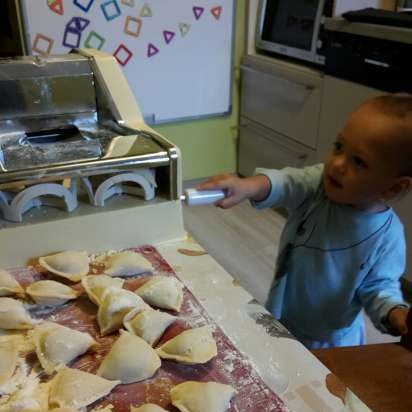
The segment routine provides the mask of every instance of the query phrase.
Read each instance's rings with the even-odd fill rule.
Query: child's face
[[[338,136],[333,150],[325,163],[325,169],[323,179],[325,190],[328,197],[335,202],[354,206],[364,210],[374,207],[396,183],[399,178],[398,166],[390,143],[398,131],[392,120],[381,114],[374,108],[367,105],[362,107],[352,114],[343,130]]]

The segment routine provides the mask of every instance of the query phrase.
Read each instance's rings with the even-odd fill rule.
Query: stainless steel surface
[[[112,56],[99,54],[96,58],[91,54],[80,51],[62,56],[52,56],[47,58],[29,57],[0,60],[0,190],[13,187],[83,176],[112,173],[139,168],[161,167],[168,170],[162,173],[168,175],[167,191],[170,199],[178,199],[180,194],[178,182],[178,170],[179,153],[175,147],[153,131],[141,130],[128,126],[116,102],[109,91],[116,76],[117,64],[109,76],[102,74],[97,59],[113,59]]]

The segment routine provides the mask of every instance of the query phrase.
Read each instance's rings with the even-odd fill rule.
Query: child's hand
[[[265,176],[259,175],[248,178],[241,178],[228,174],[223,175],[219,175],[211,178],[197,187],[200,190],[207,190],[222,189],[225,194],[225,198],[215,203],[215,205],[224,209],[232,207],[244,200],[249,198],[256,201],[263,200],[269,193],[271,186],[269,179]]]
[[[407,319],[408,313],[408,309],[403,307],[395,307],[389,311],[388,318],[388,320],[393,330],[400,334],[401,335],[406,335],[408,332]]]

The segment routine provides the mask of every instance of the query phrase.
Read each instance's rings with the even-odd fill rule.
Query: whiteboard
[[[26,38],[29,54],[42,55],[67,53],[74,47],[92,47],[116,56],[147,122],[153,124],[229,113],[231,108],[231,74],[235,4],[233,0],[148,0],[22,0],[22,8]]]

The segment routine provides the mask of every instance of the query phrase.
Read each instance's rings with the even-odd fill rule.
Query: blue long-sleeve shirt
[[[381,213],[368,213],[346,205],[338,204],[328,199],[323,188],[322,180],[323,164],[300,169],[286,168],[282,170],[257,169],[256,174],[265,174],[271,182],[271,189],[267,198],[260,202],[252,202],[256,208],[273,207],[285,207],[290,215],[281,236],[276,272],[266,306],[276,318],[280,319],[292,333],[310,347],[357,345],[363,343],[363,320],[360,309],[364,308],[376,327],[384,332],[390,332],[386,321],[389,310],[394,307],[404,305],[399,280],[405,269],[406,253],[403,226],[391,207]]]

